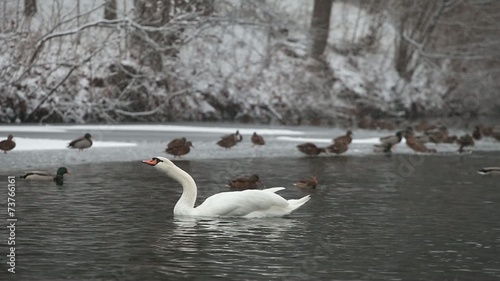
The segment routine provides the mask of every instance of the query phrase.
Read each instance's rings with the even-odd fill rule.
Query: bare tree
[[[163,67],[163,60],[161,52],[152,46],[150,43],[159,42],[162,36],[158,31],[139,31],[132,35],[132,46],[136,46],[135,56],[143,63],[149,66],[156,71],[161,71]],[[142,26],[159,27],[168,22],[170,18],[170,0],[164,0],[158,1],[152,0],[134,0],[135,12],[136,21]]]
[[[332,4],[333,0],[315,0],[314,3],[313,13],[311,21],[311,32],[312,38],[311,57],[318,59],[322,55],[325,49],[327,43],[329,30]]]
[[[24,0],[24,12],[25,16],[30,17],[36,14],[37,10],[37,5],[36,0]]]
[[[405,0],[400,2],[402,9],[399,21],[399,30],[400,36],[396,45],[396,68],[399,73],[405,80],[409,81],[418,65],[418,57],[417,48],[411,43],[416,42],[423,48],[430,43],[434,31],[438,22],[445,12],[445,8],[449,5],[450,0],[441,0],[435,1],[431,0],[423,1]]]
[[[104,19],[111,20],[116,19],[117,17],[117,4],[116,0],[105,0],[104,7]]]

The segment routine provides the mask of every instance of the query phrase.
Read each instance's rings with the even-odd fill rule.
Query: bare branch
[[[468,60],[491,59],[496,59],[500,58],[500,56],[494,55],[478,55],[476,51],[464,52],[440,52],[442,53],[434,52],[429,52],[424,50],[423,44],[417,42],[405,34],[403,34],[402,37],[405,41],[409,43],[416,48],[420,55],[430,58],[439,59],[447,59]]]
[[[74,70],[75,70],[84,64],[90,61],[92,57],[98,53],[102,48],[98,50],[97,50],[90,55],[86,58],[79,64],[77,64],[73,65],[63,79],[55,86],[52,89],[40,102],[35,108],[29,115],[27,119],[31,119],[33,116],[40,108],[50,96],[54,94],[59,87],[68,79]]]

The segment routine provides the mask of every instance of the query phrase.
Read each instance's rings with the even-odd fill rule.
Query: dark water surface
[[[395,155],[388,157],[380,155],[308,158],[265,158],[180,161],[176,163],[194,177],[199,187],[198,203],[214,193],[227,190],[225,181],[233,176],[256,173],[267,187],[278,186],[288,187],[279,193],[286,198],[298,198],[310,193],[313,199],[287,218],[194,220],[173,218],[172,210],[181,193],[179,185],[156,170],[139,162],[87,164],[75,166],[62,187],[49,183],[17,182],[16,280],[216,280],[399,280],[500,280],[500,177],[482,177],[475,172],[478,168],[498,164],[500,152],[479,152],[466,156]],[[292,184],[295,180],[308,177],[317,174],[320,184],[316,190],[306,191],[295,188]],[[6,276],[6,265],[3,260],[1,276]],[[2,202],[7,202],[2,191]]]

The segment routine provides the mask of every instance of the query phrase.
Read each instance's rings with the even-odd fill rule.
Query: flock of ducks
[[[422,135],[416,135],[413,127],[408,127],[404,130],[395,132],[395,135],[384,136],[379,138],[380,143],[373,145],[373,152],[383,152],[387,153],[392,152],[392,149],[405,138],[407,146],[416,152],[423,153],[437,153],[436,149],[427,147],[425,143],[432,143],[437,144],[442,143],[455,144],[459,145],[458,152],[462,153],[467,152],[471,152],[464,149],[466,147],[475,145],[475,141],[481,140],[483,136],[490,136],[495,138],[500,141],[500,126],[494,127],[488,127],[476,126],[471,134],[466,134],[462,136],[450,135],[447,128],[443,126],[431,127],[423,131]],[[304,143],[297,146],[298,150],[307,155],[316,156],[322,153],[331,153],[340,154],[347,151],[352,140],[353,133],[349,130],[345,135],[333,139],[332,144],[326,147],[319,147],[310,142]]]
[[[58,185],[63,185],[64,179],[64,174],[71,174],[66,167],[59,167],[55,174],[50,173],[45,171],[28,171],[19,177],[22,179],[31,180],[54,181]],[[83,137],[78,138],[70,142],[68,145],[69,148],[77,149],[80,151],[87,148],[91,147],[93,143],[90,134],[86,133]],[[13,135],[9,134],[6,140],[0,141],[0,150],[3,150],[5,155],[9,151],[13,150],[16,146],[16,144],[13,140]]]
[[[373,152],[388,153],[405,138],[407,146],[418,153],[435,153],[436,149],[427,147],[425,143],[442,143],[457,144],[459,153],[467,152],[466,147],[474,146],[476,140],[480,140],[484,137],[493,137],[500,141],[500,126],[490,127],[480,125],[474,127],[473,133],[458,137],[450,134],[445,126],[428,126],[424,128],[417,127],[408,127],[404,130],[398,131],[393,135],[385,136],[379,138],[380,143],[373,145]],[[312,142],[308,142],[297,145],[299,151],[309,156],[317,156],[322,153],[332,153],[337,155],[347,152],[353,139],[353,132],[348,130],[345,134],[332,139],[332,143],[325,147],[319,147]],[[63,185],[63,176],[70,173],[66,167],[61,167],[53,174],[43,171],[28,171],[19,178],[29,180],[51,180],[59,185]],[[249,176],[242,176],[229,180],[227,184],[231,190],[259,189],[263,185],[258,175],[254,174]],[[188,154],[193,146],[192,142],[183,137],[172,140],[168,143],[165,152],[177,158]],[[226,149],[230,149],[242,141],[243,137],[238,130],[234,133],[222,136],[215,144]],[[87,132],[85,135],[70,142],[67,147],[80,151],[90,148],[93,144],[91,135]],[[302,179],[293,184],[299,188],[316,188],[318,181],[317,176],[313,176],[309,179]],[[0,141],[0,149],[6,153],[17,147],[12,135],[8,135],[7,139]],[[488,167],[479,170],[478,173],[484,175],[500,175],[500,167]],[[254,146],[263,146],[266,142],[262,136],[254,132],[250,139]],[[415,135],[415,131],[424,131],[419,135]]]

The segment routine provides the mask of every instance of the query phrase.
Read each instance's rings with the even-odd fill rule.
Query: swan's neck
[[[181,197],[176,204],[174,208],[174,215],[187,215],[191,214],[194,209],[195,202],[197,197],[197,187],[195,181],[188,173],[175,166],[170,168],[167,172],[169,176],[181,184],[183,188],[183,191]]]

